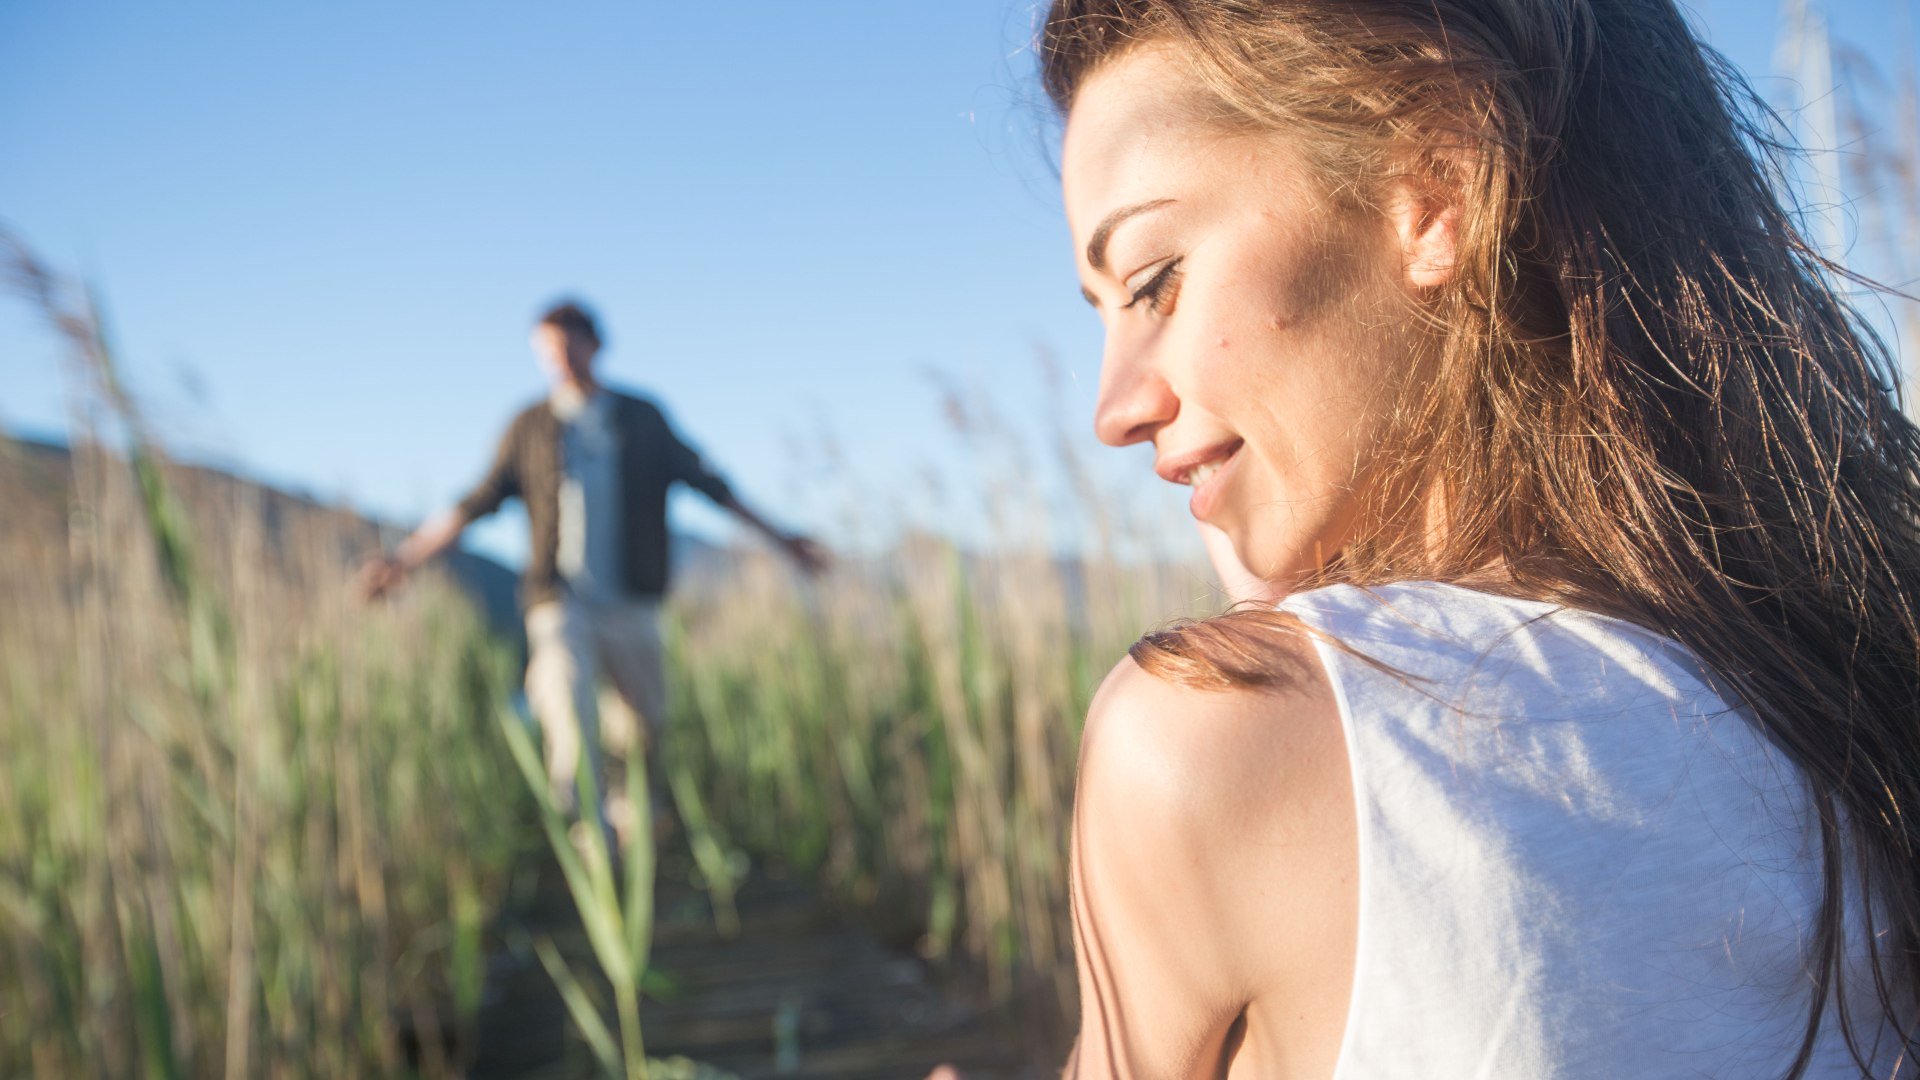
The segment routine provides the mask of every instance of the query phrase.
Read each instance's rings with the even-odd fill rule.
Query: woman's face
[[[1106,339],[1095,430],[1110,446],[1152,442],[1157,473],[1167,481],[1192,487],[1192,516],[1225,531],[1244,566],[1268,580],[1287,585],[1334,556],[1362,524],[1358,518],[1395,403],[1422,347],[1411,291],[1409,243],[1420,240],[1417,207],[1371,212],[1335,206],[1280,134],[1230,134],[1200,118],[1194,77],[1173,49],[1143,46],[1108,62],[1083,85],[1068,119],[1062,162],[1065,201],[1085,293],[1105,323]]]

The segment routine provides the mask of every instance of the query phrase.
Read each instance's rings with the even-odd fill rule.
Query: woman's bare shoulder
[[[1143,799],[1166,799],[1165,811],[1193,818],[1193,824],[1233,830],[1267,816],[1259,805],[1281,790],[1300,791],[1325,787],[1315,770],[1333,770],[1344,784],[1347,766],[1338,702],[1311,641],[1303,635],[1271,643],[1274,678],[1261,685],[1218,689],[1182,684],[1144,669],[1130,655],[1114,667],[1096,693],[1087,718],[1081,751],[1082,791],[1091,783],[1122,785]]]
[[[1329,986],[1342,987],[1350,976],[1358,862],[1354,805],[1339,705],[1311,642],[1303,637],[1280,645],[1285,675],[1256,688],[1202,689],[1165,680],[1129,658],[1114,667],[1096,695],[1084,731],[1076,803],[1075,845],[1082,899],[1092,921],[1127,930],[1108,934],[1104,947],[1114,963],[1150,972],[1204,1008],[1204,1028],[1263,1002],[1292,1016],[1321,1011]],[[1338,1017],[1324,1025],[1337,1034]]]

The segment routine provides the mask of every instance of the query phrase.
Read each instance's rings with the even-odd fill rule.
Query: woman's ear
[[[1454,186],[1429,177],[1407,175],[1395,185],[1387,210],[1399,246],[1404,275],[1409,288],[1427,290],[1448,284],[1452,280],[1458,258],[1460,213],[1458,191]]]

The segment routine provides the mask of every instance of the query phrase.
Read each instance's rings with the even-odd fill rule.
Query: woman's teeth
[[[1187,480],[1188,485],[1197,487],[1203,483],[1220,468],[1220,462],[1212,462],[1197,466],[1188,473]]]

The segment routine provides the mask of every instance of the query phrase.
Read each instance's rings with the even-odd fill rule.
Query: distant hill
[[[398,541],[405,533],[401,527],[371,519],[348,507],[332,505],[221,469],[178,464],[171,470],[176,489],[196,519],[212,520],[212,509],[242,502],[259,506],[272,545],[290,536],[321,536],[345,566],[355,566],[370,553]],[[8,573],[30,572],[66,543],[66,524],[73,505],[73,460],[68,447],[48,439],[0,435],[0,584]],[[458,549],[444,558],[446,568],[499,634],[515,642],[524,637],[517,599],[518,572],[494,559]],[[676,574],[690,583],[724,574],[736,556],[731,550],[691,535],[676,534],[673,539]]]
[[[343,568],[354,566],[372,552],[396,542],[404,533],[399,527],[373,520],[350,508],[332,505],[223,470],[182,464],[170,470],[174,486],[195,521],[219,521],[217,508],[243,505],[258,506],[271,547],[297,536],[336,552]],[[65,551],[68,519],[74,508],[74,457],[66,446],[44,439],[0,436],[0,590],[12,575],[45,573],[65,560],[50,557]],[[516,642],[524,636],[517,603],[518,572],[487,556],[456,550],[444,560],[450,575],[503,637]],[[720,573],[733,555],[726,549],[692,536],[676,535],[673,543],[677,568],[690,579]]]

